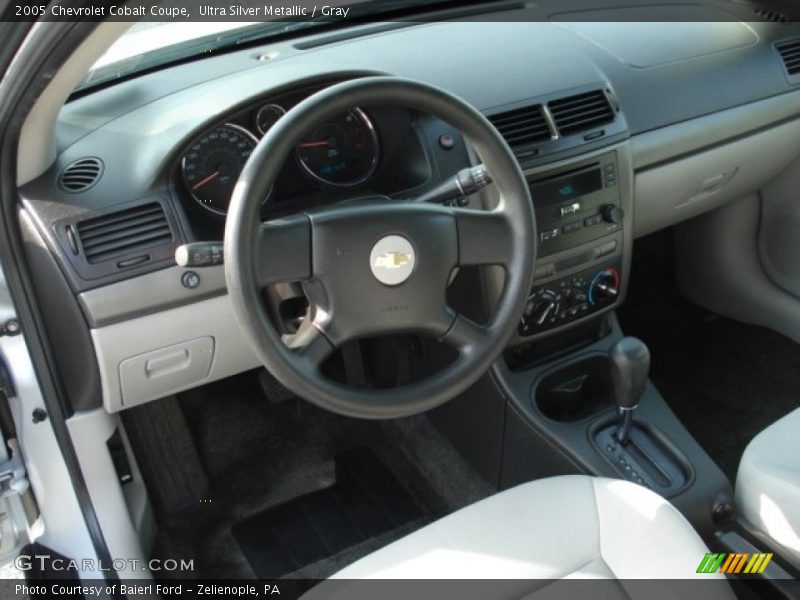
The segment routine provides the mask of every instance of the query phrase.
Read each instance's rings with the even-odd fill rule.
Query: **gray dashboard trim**
[[[636,238],[715,209],[726,203],[756,192],[790,166],[800,153],[800,118],[795,118],[771,127],[766,127],[705,149],[638,172],[635,176],[636,208],[634,231]]]
[[[80,303],[90,327],[96,328],[159,312],[179,306],[193,303],[227,293],[224,272],[224,267],[220,265],[196,270],[201,280],[199,286],[193,289],[185,288],[181,282],[181,277],[187,270],[177,266],[156,271],[137,277],[90,290],[82,293],[78,296]]]
[[[257,367],[261,364],[248,344],[234,315],[228,295],[221,295],[183,306],[91,330],[100,370],[104,408],[112,413],[148,400],[166,396]],[[132,358],[146,358],[138,364],[138,369],[145,369],[147,356],[154,352],[165,351],[169,353],[173,346],[181,346],[188,351],[185,344],[199,338],[210,338],[206,351],[212,351],[210,370],[200,372],[182,369],[170,372],[172,376],[155,377],[147,392],[123,390],[122,362]]]
[[[653,167],[734,139],[754,133],[800,116],[800,90],[754,102],[636,135],[631,137],[634,170],[638,171]]]

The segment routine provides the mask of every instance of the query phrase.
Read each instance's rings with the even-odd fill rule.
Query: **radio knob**
[[[622,208],[613,204],[607,204],[601,207],[600,212],[601,216],[607,223],[618,224],[622,222],[623,214],[624,214]]]

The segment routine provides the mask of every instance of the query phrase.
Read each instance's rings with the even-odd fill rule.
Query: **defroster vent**
[[[146,250],[173,243],[173,235],[162,205],[156,201],[78,222],[76,226],[77,235],[87,263],[93,264],[129,256],[139,252],[144,256]]]

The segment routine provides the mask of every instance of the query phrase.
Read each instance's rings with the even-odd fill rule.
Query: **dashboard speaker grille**
[[[800,38],[793,39],[778,43],[775,46],[783,61],[786,71],[789,76],[800,74]]]
[[[774,22],[779,23],[787,23],[790,21],[788,17],[782,13],[778,11],[768,9],[758,8],[753,10],[754,14],[756,14],[761,20]]]
[[[605,93],[600,89],[550,101],[548,105],[557,129],[561,136],[570,135],[609,123],[614,122],[614,111]]]
[[[159,202],[153,202],[78,222],[76,227],[77,235],[88,263],[98,263],[118,258],[173,242],[173,234],[163,208]]]
[[[495,126],[511,148],[515,150],[535,144],[551,140],[551,132],[541,106],[536,104],[495,114],[488,117],[489,121]]]
[[[58,180],[59,187],[63,190],[72,193],[76,193],[84,191],[95,185],[102,175],[104,166],[102,161],[98,158],[92,157],[77,160],[68,165],[60,174]]]

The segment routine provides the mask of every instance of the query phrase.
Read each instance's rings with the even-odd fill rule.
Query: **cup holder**
[[[535,403],[541,413],[552,420],[563,422],[578,421],[599,413],[614,405],[609,360],[604,356],[594,356],[563,367],[547,375],[540,380],[534,391]]]

